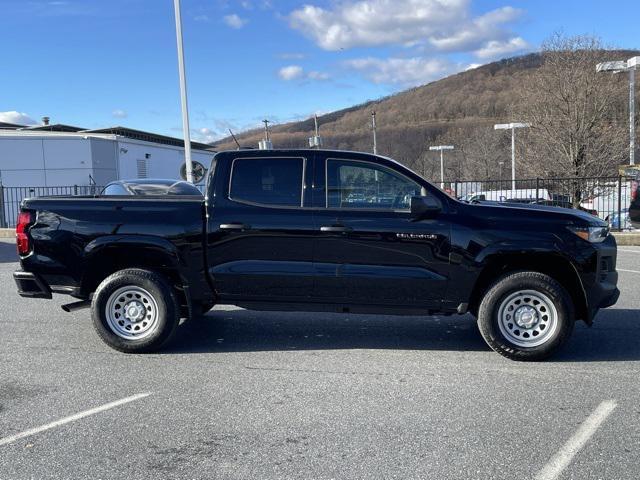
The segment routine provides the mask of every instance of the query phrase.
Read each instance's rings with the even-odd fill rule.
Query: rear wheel
[[[490,287],[480,305],[478,316],[478,323],[481,334],[489,346],[495,351],[508,358],[516,360],[541,360],[547,358],[557,351],[571,334],[574,324],[574,310],[572,300],[564,288],[554,279],[541,273],[524,271],[508,274],[498,280]]]
[[[156,350],[163,346],[172,337],[180,318],[180,305],[171,286],[163,276],[151,271],[139,269],[129,269],[116,272],[105,279],[99,286],[94,295],[92,302],[92,317],[94,326],[101,339],[112,348],[127,353],[142,353]]]

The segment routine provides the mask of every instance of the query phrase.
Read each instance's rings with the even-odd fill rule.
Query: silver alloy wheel
[[[128,340],[137,340],[145,338],[153,332],[158,322],[158,307],[156,302],[152,295],[146,290],[137,286],[126,286],[118,289],[112,293],[106,303],[105,310],[105,314],[109,328],[117,335],[122,338]]]
[[[542,345],[552,337],[558,326],[558,316],[556,308],[552,300],[545,294],[535,290],[522,290],[509,294],[501,303],[498,310],[498,324],[501,332],[508,341],[520,347],[534,347]]]

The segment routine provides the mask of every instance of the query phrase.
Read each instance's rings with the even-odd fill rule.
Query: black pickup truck
[[[21,270],[14,273],[20,296],[51,299],[53,293],[69,294],[80,301],[62,307],[68,310],[91,306],[94,327],[107,345],[124,352],[144,352],[157,349],[168,343],[181,318],[197,317],[219,303],[258,310],[428,315],[470,313],[477,318],[479,330],[491,348],[510,359],[537,360],[549,356],[570,336],[576,319],[591,323],[598,310],[617,302],[616,244],[605,222],[582,211],[534,205],[471,204],[458,201],[392,159],[362,153],[321,150],[221,151],[211,161],[205,198],[189,196],[115,196],[27,199],[22,202],[17,233]]]

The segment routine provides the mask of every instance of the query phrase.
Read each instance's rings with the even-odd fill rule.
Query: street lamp
[[[442,145],[438,146],[430,146],[429,150],[432,151],[440,151],[441,174],[441,187],[444,191],[444,166],[443,151],[446,150],[453,150],[455,146],[445,145]]]
[[[596,69],[597,72],[608,72],[619,73],[627,71],[629,72],[629,114],[630,150],[630,165],[635,165],[635,72],[637,67],[640,63],[640,56],[635,56],[626,61],[615,61],[605,62],[597,64]]]
[[[183,127],[184,145],[186,177],[187,181],[193,183],[193,170],[191,156],[190,127],[189,122],[187,98],[186,81],[184,55],[183,44],[181,15],[180,0],[174,0],[177,45],[179,74],[181,97]]]
[[[510,123],[508,124],[495,124],[494,127],[495,130],[510,129],[512,134],[512,191],[515,191],[516,187],[515,172],[515,129],[520,128],[527,128],[531,125],[527,123]]]

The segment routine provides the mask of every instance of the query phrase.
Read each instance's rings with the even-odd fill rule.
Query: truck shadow
[[[261,312],[241,310],[219,311],[214,310],[204,317],[182,325],[171,344],[163,353],[192,353],[215,352],[358,349],[439,350],[482,351],[489,350],[481,337],[471,316],[457,317],[424,317],[357,315],[321,313]]]
[[[266,351],[356,349],[378,349],[491,352],[476,327],[474,318],[470,316],[438,317],[415,317],[277,312],[260,312],[241,310],[228,311],[212,311],[204,317],[181,326],[170,346],[161,353],[172,354]],[[583,362],[636,361],[640,359],[640,311],[628,309],[611,309],[600,312],[594,326],[590,328],[579,321],[569,342],[550,362]]]
[[[16,250],[16,245],[14,240],[10,239],[4,239],[4,238],[0,240],[0,263],[17,263],[19,259]]]

